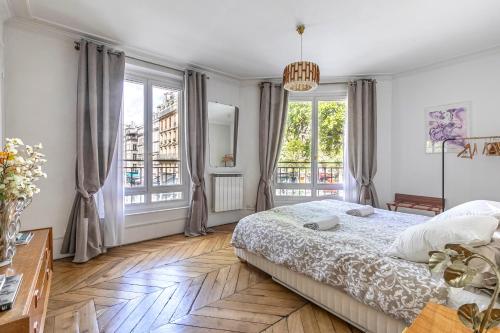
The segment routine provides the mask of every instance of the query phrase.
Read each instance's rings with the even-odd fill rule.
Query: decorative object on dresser
[[[395,200],[387,205],[389,211],[393,210],[396,211],[400,208],[407,208],[426,211],[432,212],[436,215],[443,211],[444,204],[441,198],[432,197],[424,196],[411,195],[407,194],[395,193]]]
[[[32,239],[34,235],[33,232],[19,232],[16,238],[16,245],[25,245],[29,243]]]
[[[34,235],[32,240],[28,246],[22,246],[18,248],[17,254],[10,267],[6,267],[0,268],[0,275],[5,274],[8,276],[22,275],[22,281],[15,300],[12,305],[11,309],[0,313],[0,332],[5,333],[38,333],[43,332],[43,330],[51,283],[53,266],[52,268],[52,228],[32,230]]]
[[[470,333],[471,331],[462,324],[456,314],[455,310],[445,306],[432,303],[428,303],[410,327],[406,329],[403,333]],[[497,328],[493,328],[487,331],[490,333],[500,333],[500,329]]]
[[[446,244],[444,251],[433,251],[429,252],[430,257],[429,262],[429,267],[432,272],[443,272],[443,277],[448,285],[455,288],[463,288],[471,284],[477,272],[475,269],[469,267],[469,263],[473,260],[479,260],[483,261],[490,266],[496,277],[497,282],[489,304],[486,310],[480,311],[478,305],[474,303],[464,304],[459,307],[457,313],[461,322],[475,333],[485,333],[490,329],[500,324],[500,309],[493,308],[498,297],[500,285],[497,281],[500,281],[500,272],[494,263],[486,257],[457,244]]]
[[[20,229],[20,216],[23,210],[31,203],[31,199],[39,190],[35,183],[41,177],[47,177],[42,171],[41,165],[45,162],[44,155],[40,153],[42,146],[41,144],[33,146],[26,145],[19,139],[15,138],[11,139],[7,138],[5,145],[0,153],[0,267],[11,263],[16,251],[16,241],[17,235]]]
[[[23,274],[19,274],[17,275],[13,275],[6,278],[3,286],[0,290],[0,311],[5,311],[11,309],[13,305],[19,289],[22,280]]]

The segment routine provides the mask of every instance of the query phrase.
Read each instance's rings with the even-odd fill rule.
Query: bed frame
[[[323,283],[318,282],[307,276],[293,271],[281,265],[275,264],[261,256],[252,253],[242,249],[235,248],[236,255],[243,261],[245,261],[272,276],[273,280],[347,322],[365,332],[382,333],[401,333],[407,327],[404,323],[356,300],[347,294],[333,287]]]

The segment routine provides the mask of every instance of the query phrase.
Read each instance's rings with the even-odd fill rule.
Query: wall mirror
[[[215,167],[234,167],[236,164],[236,157],[238,133],[238,115],[239,111],[238,107],[223,104],[215,102],[208,102],[208,124],[209,146],[209,158],[210,166]]]

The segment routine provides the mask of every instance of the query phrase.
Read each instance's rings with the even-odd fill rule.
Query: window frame
[[[190,193],[189,192],[190,179],[188,175],[187,164],[186,158],[183,153],[185,151],[184,122],[184,84],[183,79],[175,79],[142,73],[130,70],[126,70],[125,81],[138,83],[143,85],[144,107],[144,113],[143,117],[144,125],[144,179],[143,186],[135,188],[128,188],[124,186],[124,196],[133,195],[144,195],[144,202],[140,203],[124,205],[125,209],[125,214],[130,214],[150,212],[167,209],[180,208],[188,206]],[[177,116],[179,146],[180,174],[181,184],[175,185],[169,185],[153,186],[153,99],[153,87],[156,87],[178,91],[178,118]],[[171,193],[174,192],[182,192],[182,199],[178,199],[158,202],[152,202],[151,198],[154,193]],[[122,146],[125,144],[122,134]]]
[[[331,195],[318,196],[316,191],[323,190],[335,190],[342,191],[344,188],[344,183],[338,184],[322,184],[318,182],[319,128],[319,102],[327,102],[332,101],[345,103],[347,113],[347,95],[342,93],[328,94],[329,93],[303,94],[298,93],[289,95],[288,102],[312,102],[311,119],[311,160],[310,164],[311,170],[311,182],[303,184],[295,183],[278,183],[278,175],[276,170],[273,179],[273,193],[277,202],[311,201],[319,199],[334,199],[343,200],[343,196]],[[311,196],[304,196],[276,195],[276,190],[282,189],[311,190]],[[346,121],[344,124],[344,134],[346,129]],[[344,173],[344,162],[341,167]]]

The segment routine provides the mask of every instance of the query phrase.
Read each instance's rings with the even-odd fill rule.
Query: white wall
[[[392,187],[394,192],[422,195],[441,196],[441,171],[440,154],[425,154],[424,149],[425,134],[424,119],[424,111],[426,107],[465,101],[472,101],[472,111],[470,115],[471,127],[470,135],[500,135],[500,50],[446,65],[397,77],[393,80],[392,169]],[[500,158],[480,156],[472,161],[458,158],[453,154],[446,154],[446,197],[449,201],[448,207],[473,199],[492,199],[500,201],[498,169],[500,169]],[[483,147],[479,147],[480,153]]]
[[[48,161],[45,168],[49,178],[40,181],[41,194],[34,198],[32,205],[26,210],[21,219],[23,229],[31,229],[52,226],[55,240],[55,252],[58,253],[75,193],[74,187],[75,145],[75,113],[77,66],[77,55],[69,39],[56,35],[34,33],[28,30],[19,29],[7,24],[5,34],[6,85],[5,89],[6,103],[5,122],[5,137],[19,137],[31,145],[42,141]]]
[[[258,128],[258,91],[256,85],[246,86],[237,80],[217,75],[211,73],[208,83],[208,101],[237,106],[239,107],[239,120],[236,167],[212,167],[207,160],[205,177],[207,189],[207,196],[209,208],[209,226],[213,226],[237,221],[243,217],[253,212],[255,205],[256,184],[259,178],[258,153],[258,140],[257,136]],[[224,172],[235,173],[240,173],[244,175],[244,210],[227,212],[216,213],[212,212],[212,183],[211,174]],[[255,91],[257,95],[252,94]],[[251,100],[254,97],[256,101]]]
[[[5,75],[5,56],[4,52],[5,46],[4,30],[4,26],[5,22],[11,15],[7,2],[0,0],[0,144],[3,143],[5,120],[4,118],[5,116],[4,108],[5,109],[4,91],[5,81],[4,79]]]

